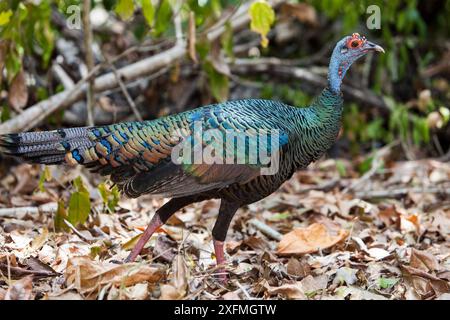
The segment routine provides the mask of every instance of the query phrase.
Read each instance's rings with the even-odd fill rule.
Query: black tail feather
[[[0,135],[0,151],[8,155],[21,158],[27,162],[47,164],[59,164],[64,162],[66,153],[77,148],[84,149],[92,146],[93,142],[89,138],[87,127],[79,127],[81,128],[60,129],[60,130],[37,132],[30,132],[15,134],[10,134]]]

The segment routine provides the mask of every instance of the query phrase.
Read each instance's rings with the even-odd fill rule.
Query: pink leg
[[[216,259],[216,263],[218,267],[217,272],[219,273],[218,277],[219,279],[222,283],[226,283],[228,281],[227,272],[224,266],[226,264],[226,260],[224,256],[224,242],[220,241],[214,239],[213,241]]]
[[[149,224],[139,240],[132,250],[128,257],[127,257],[125,261],[126,263],[131,262],[133,262],[140,253],[145,245],[151,237],[156,230],[163,225],[158,213],[156,213]]]

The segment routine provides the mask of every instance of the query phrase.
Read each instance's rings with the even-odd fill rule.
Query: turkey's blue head
[[[357,32],[349,36],[347,36],[338,42],[333,51],[330,63],[328,77],[329,85],[330,89],[337,93],[340,92],[341,83],[349,67],[359,58],[372,51],[383,52],[384,54],[384,49],[380,46],[368,41],[364,36],[360,36]]]

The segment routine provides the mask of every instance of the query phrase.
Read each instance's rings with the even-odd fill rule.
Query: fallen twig
[[[104,58],[111,68],[115,76],[120,88],[128,103],[137,120],[142,121],[143,119],[136,105],[130,95],[125,85],[121,79],[117,69],[114,65],[114,64],[110,62],[108,58],[104,55],[103,54]]]
[[[22,216],[28,214],[35,214],[44,213],[42,214],[52,213],[56,212],[57,208],[57,204],[55,203],[48,203],[37,207],[38,206],[32,207],[33,206],[27,207],[3,208],[0,209],[0,217],[13,217]]]
[[[259,220],[255,219],[251,219],[249,222],[250,224],[267,236],[275,240],[280,241],[282,237],[282,234],[272,228],[263,222]]]
[[[93,37],[90,22],[91,0],[83,0],[83,19],[84,41],[85,57],[88,74],[94,67],[94,61],[92,49],[92,39]],[[88,82],[87,93],[87,126],[93,126],[94,124],[93,109],[95,105],[94,88],[95,83],[95,79],[91,77]]]
[[[98,239],[94,237],[90,237],[86,236],[77,230],[68,220],[65,219],[63,220],[67,227],[68,227],[77,235],[82,239],[88,242],[92,242]]]

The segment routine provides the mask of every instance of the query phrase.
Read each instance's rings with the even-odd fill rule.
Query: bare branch
[[[85,57],[88,74],[94,67],[94,61],[92,49],[92,42],[93,36],[91,27],[90,22],[91,0],[83,0],[83,18],[84,40]],[[90,77],[88,84],[87,93],[87,126],[94,126],[93,110],[95,103],[94,91],[95,79]]]
[[[259,220],[255,219],[251,219],[249,222],[250,224],[267,236],[275,240],[280,241],[282,237],[282,234],[277,231],[269,226],[263,222]]]
[[[116,68],[113,63],[111,63],[104,53],[103,56],[106,61],[110,66],[114,74],[122,92],[124,95],[127,101],[135,116],[138,121],[142,121],[143,119],[136,105],[128,92],[128,91],[125,85],[121,79],[117,69]]]

